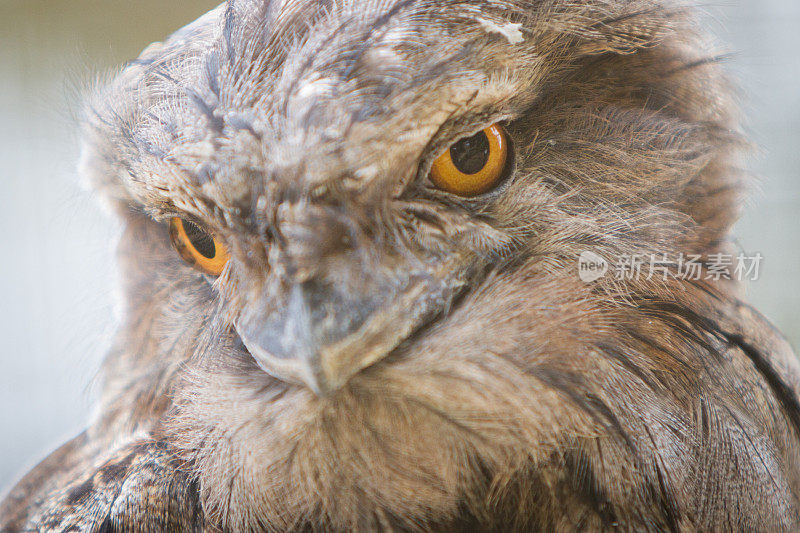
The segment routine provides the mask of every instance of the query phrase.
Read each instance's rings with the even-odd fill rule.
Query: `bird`
[[[798,531],[800,524],[800,368],[790,345],[744,298],[732,230],[753,179],[746,167],[751,145],[743,131],[735,86],[716,44],[692,6],[664,0],[230,0],[143,52],[86,97],[80,172],[123,228],[117,248],[120,286],[119,325],[103,366],[97,412],[86,428],[22,478],[0,505],[0,531]]]

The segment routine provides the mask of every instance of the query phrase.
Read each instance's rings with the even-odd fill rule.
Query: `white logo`
[[[587,283],[593,282],[602,277],[608,271],[608,263],[602,256],[590,251],[585,251],[580,254],[578,264],[578,271],[580,279]]]

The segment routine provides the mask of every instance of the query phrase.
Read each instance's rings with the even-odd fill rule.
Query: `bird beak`
[[[416,278],[410,277],[400,286],[385,285],[379,288],[372,287],[368,294],[336,289],[333,285],[306,281],[292,285],[286,290],[268,290],[254,301],[268,302],[268,305],[249,305],[234,324],[242,341],[261,368],[269,374],[284,381],[306,385],[319,395],[325,396],[339,389],[356,373],[382,359],[433,315],[441,311],[451,300],[459,284],[428,274]]]

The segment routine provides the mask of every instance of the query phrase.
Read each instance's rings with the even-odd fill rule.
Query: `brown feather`
[[[639,254],[697,254],[703,258],[730,249],[729,232],[738,215],[747,176],[741,170],[742,140],[733,96],[719,59],[685,5],[655,0],[522,1],[371,0],[342,2],[241,0],[229,2],[162,43],[149,48],[96,95],[87,112],[83,171],[127,225],[120,247],[125,317],[106,363],[100,414],[83,435],[51,456],[20,483],[0,507],[0,531],[31,529],[253,531],[685,531],[730,530],[796,531],[800,526],[800,366],[781,335],[737,297],[738,283],[727,280],[577,278],[577,259],[587,249],[608,259]],[[446,288],[426,293],[410,334],[328,396],[263,372],[239,332],[242,316],[286,312],[284,284],[293,279],[333,288],[321,297],[366,302],[383,323],[411,324],[382,294],[419,278]],[[453,142],[501,120],[513,142],[514,168],[506,182],[488,195],[466,200],[438,191],[425,179],[432,161]],[[234,259],[214,282],[191,269],[170,248],[164,219],[185,216],[225,240]],[[394,337],[387,327],[377,341]]]

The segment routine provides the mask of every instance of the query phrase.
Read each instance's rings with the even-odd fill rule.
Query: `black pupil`
[[[190,242],[196,251],[206,258],[213,259],[216,254],[216,250],[213,238],[194,223],[185,220],[182,221],[185,232]]]
[[[475,174],[481,171],[485,166],[489,158],[490,146],[487,135],[482,131],[469,138],[462,139],[455,143],[450,149],[450,153],[453,163],[458,170],[465,174]]]

